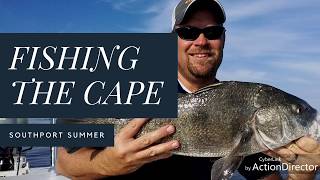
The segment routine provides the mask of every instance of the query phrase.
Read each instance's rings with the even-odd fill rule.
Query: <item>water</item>
[[[51,165],[51,148],[49,147],[32,147],[32,149],[24,152],[23,151],[22,155],[26,156],[29,163],[30,167],[47,167]],[[36,118],[38,119],[32,118],[0,118],[0,124],[46,124],[50,124],[52,123],[52,119],[46,118]],[[23,149],[26,149],[31,147],[23,147]]]
[[[29,161],[30,167],[47,167],[51,165],[51,147],[33,147],[32,150],[30,150],[26,152],[27,159],[28,163]],[[35,119],[29,118],[28,121],[29,124],[50,124],[52,123],[52,119],[43,119],[45,118],[39,119]]]
[[[47,167],[51,165],[51,152],[50,147],[33,147],[33,149],[26,152],[27,160],[29,163],[30,167]]]

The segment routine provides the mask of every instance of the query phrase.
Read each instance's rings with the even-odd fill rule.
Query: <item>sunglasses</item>
[[[202,29],[196,27],[188,26],[182,26],[180,27],[176,27],[174,31],[177,33],[180,38],[189,41],[193,41],[197,39],[202,32],[208,40],[214,40],[218,39],[222,36],[225,31],[225,28],[222,26],[212,26],[206,27]]]

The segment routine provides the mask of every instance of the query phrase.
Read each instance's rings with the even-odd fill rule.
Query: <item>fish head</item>
[[[258,141],[259,141],[269,149],[274,149],[280,147],[289,143],[303,136],[310,134],[311,136],[316,138],[319,137],[319,118],[317,118],[317,111],[312,107],[305,101],[293,95],[287,93],[276,88],[269,86],[265,86],[260,88],[254,99],[254,104],[257,109],[254,115],[254,123]]]

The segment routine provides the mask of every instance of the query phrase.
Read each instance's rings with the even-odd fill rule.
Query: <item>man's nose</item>
[[[204,46],[208,44],[208,40],[204,35],[202,32],[196,40],[194,40],[194,44],[197,46]]]

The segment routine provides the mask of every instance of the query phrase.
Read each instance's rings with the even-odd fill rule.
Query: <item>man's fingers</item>
[[[141,128],[149,119],[147,118],[137,118],[130,120],[130,121],[126,126],[122,128],[118,134],[118,138],[123,139],[127,139],[132,138],[138,133]]]
[[[166,125],[166,126],[160,128],[152,132],[150,132],[142,136],[131,142],[128,148],[132,151],[139,151],[149,146],[163,138],[175,132],[175,130],[174,126],[170,125]]]
[[[284,147],[282,148],[280,148],[273,150],[280,158],[286,160],[284,161],[292,162],[296,160],[296,158],[297,158],[295,153],[294,153],[290,150]]]
[[[159,155],[152,158],[150,158],[146,160],[145,159],[145,163],[149,163],[155,161],[168,158],[172,156],[172,153],[166,153]]]
[[[285,146],[288,150],[289,150],[298,155],[301,154],[299,155],[305,154],[309,154],[309,153],[303,150],[295,143],[291,143]]]
[[[320,146],[318,142],[313,139],[309,137],[303,137],[296,141],[296,143],[298,147],[306,152],[314,154],[319,154],[320,152]]]
[[[155,159],[157,155],[158,156],[164,154],[168,154],[169,152],[173,150],[179,148],[180,145],[178,141],[174,140],[164,143],[153,146],[142,151],[136,153],[136,159],[140,159],[148,161]]]
[[[279,158],[279,155],[272,151],[273,150],[269,150],[264,152],[263,153],[271,157],[278,158]]]

